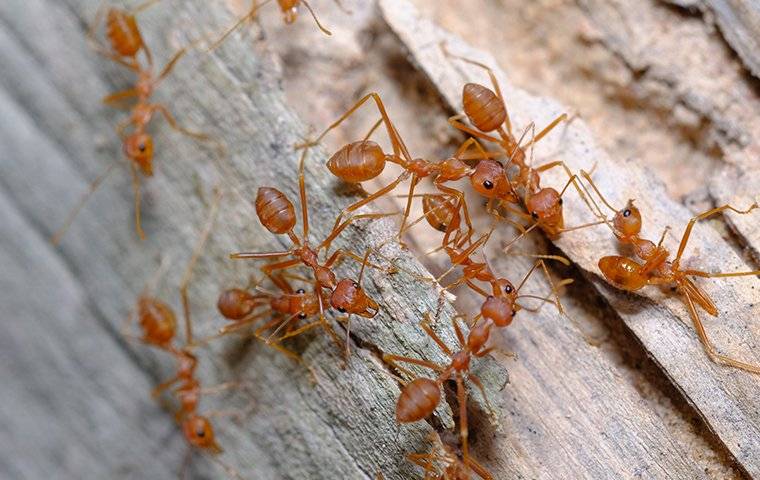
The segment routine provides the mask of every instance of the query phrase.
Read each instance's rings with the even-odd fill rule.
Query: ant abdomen
[[[295,210],[293,205],[285,195],[277,189],[269,187],[259,187],[255,203],[255,208],[260,221],[264,227],[272,233],[277,234],[281,234],[286,233],[292,230],[296,223]]]
[[[438,384],[433,380],[426,378],[417,378],[405,386],[399,397],[396,408],[396,420],[400,423],[411,423],[425,418],[431,414],[440,402],[440,390]]]
[[[428,223],[435,229],[445,233],[449,228],[458,229],[459,219],[457,212],[457,208],[453,197],[437,194],[423,194],[422,207],[424,215]],[[457,224],[453,225],[454,221]]]
[[[473,83],[467,83],[463,88],[463,94],[462,94],[464,110],[471,123],[477,128],[483,132],[489,132],[497,129],[504,123],[507,117],[506,109],[501,99],[491,90],[481,85]]]
[[[176,318],[171,308],[166,304],[155,298],[141,298],[138,305],[138,315],[139,323],[143,331],[145,341],[158,346],[167,346],[173,339],[176,332]]]
[[[110,8],[107,14],[107,36],[111,44],[112,48],[122,56],[127,57],[135,57],[144,44],[137,23],[135,16],[123,10],[115,8]]]
[[[647,283],[647,277],[641,273],[642,265],[629,258],[620,256],[605,256],[599,260],[598,265],[601,271],[608,282],[617,288],[629,291],[634,291],[644,287]]]
[[[373,141],[366,140],[364,141],[354,142],[346,145],[336,152],[327,162],[327,166],[332,174],[349,183],[358,183],[367,181],[376,178],[384,169],[386,161],[386,156],[381,147]]]

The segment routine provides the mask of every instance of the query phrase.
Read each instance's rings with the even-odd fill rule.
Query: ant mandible
[[[719,353],[711,343],[697,310],[697,306],[712,316],[717,316],[719,312],[709,295],[688,277],[716,278],[721,277],[754,276],[760,275],[760,270],[737,272],[709,272],[693,269],[682,269],[680,264],[693,228],[696,222],[725,211],[732,211],[738,214],[748,214],[759,206],[755,203],[745,210],[740,210],[728,204],[708,210],[691,218],[684,231],[675,257],[672,261],[668,260],[670,252],[662,246],[667,227],[663,233],[660,241],[656,244],[639,236],[642,224],[640,211],[633,205],[633,201],[629,200],[624,208],[619,210],[614,209],[603,196],[587,172],[582,171],[582,175],[592,187],[604,204],[616,213],[611,224],[597,207],[598,215],[602,217],[621,243],[632,245],[635,253],[644,263],[640,263],[633,259],[618,255],[604,256],[598,262],[599,268],[607,282],[617,288],[632,292],[637,291],[647,285],[674,285],[682,297],[699,338],[707,354],[713,361],[760,375],[760,366],[750,364]]]

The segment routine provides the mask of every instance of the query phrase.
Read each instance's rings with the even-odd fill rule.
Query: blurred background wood
[[[207,210],[208,187],[221,180],[210,151],[156,124],[159,172],[146,186],[148,241],[139,246],[132,231],[127,170],[115,173],[81,217],[60,252],[49,248],[44,239],[109,160],[122,158],[112,127],[122,114],[100,106],[99,97],[126,84],[127,74],[89,51],[81,34],[97,3],[37,1],[0,4],[3,106],[1,163],[6,225],[1,237],[5,262],[3,309],[3,364],[10,389],[3,389],[0,426],[4,434],[0,466],[12,479],[61,476],[174,478],[187,450],[170,417],[147,398],[150,386],[168,374],[169,361],[123,341],[116,331],[162,252],[172,257],[174,266],[161,287],[164,298],[176,300],[174,288]],[[666,209],[683,200],[692,211],[722,200],[719,183],[741,204],[758,194],[749,174],[756,169],[756,89],[753,80],[706,19],[653,0],[634,2],[472,0],[463,16],[461,1],[415,0],[422,12],[494,56],[517,85],[557,98],[578,111],[611,159],[629,159],[656,172],[667,188],[649,200]],[[511,383],[502,394],[504,420],[497,429],[476,420],[472,435],[478,456],[504,477],[665,478],[734,478],[753,470],[752,444],[726,448],[726,431],[712,433],[714,419],[681,390],[687,370],[697,388],[738,378],[738,388],[756,391],[741,374],[724,374],[704,359],[690,326],[676,323],[681,309],[649,306],[634,317],[628,296],[619,301],[575,270],[553,269],[555,274],[576,279],[563,298],[570,316],[584,331],[548,309],[521,317],[499,340],[500,347],[517,352],[519,360],[499,359],[510,371]],[[320,130],[368,90],[380,91],[413,154],[437,159],[447,154],[458,139],[444,121],[456,105],[443,104],[437,88],[407,60],[407,48],[384,22],[373,2],[346,2],[353,13],[346,16],[329,0],[312,3],[334,36],[324,39],[305,15],[293,27],[284,27],[275,8],[265,9],[257,25],[245,29],[213,57],[189,56],[157,95],[169,101],[183,125],[210,131],[227,142],[240,191],[250,197],[260,183],[275,182],[292,195],[294,184],[281,178],[294,170],[290,146],[306,133],[294,116],[281,106],[280,83],[291,108]],[[424,449],[422,427],[407,437],[416,447],[395,444],[397,431],[387,417],[392,395],[372,398],[372,384],[394,389],[373,356],[360,349],[348,375],[337,369],[331,343],[317,335],[304,354],[327,380],[312,388],[305,373],[256,344],[225,349],[224,361],[208,367],[207,377],[251,376],[267,388],[257,393],[257,408],[248,422],[220,424],[227,462],[260,478],[372,478],[379,468],[390,478],[408,478],[412,470],[401,459],[403,449]],[[229,197],[216,233],[200,264],[192,287],[196,320],[209,331],[220,324],[209,307],[220,288],[242,282],[249,266],[223,260],[227,252],[241,248],[267,248],[275,243],[253,220],[253,210]],[[144,15],[146,34],[162,58],[200,33],[212,34],[249,6],[248,0],[228,0],[212,5],[167,1]],[[675,364],[654,363],[638,338],[663,331],[700,361],[671,379]],[[361,339],[387,339],[381,348],[406,350],[424,339],[419,332],[393,333],[398,326],[387,319],[353,323]],[[733,349],[742,335],[757,336],[757,327],[741,298],[722,304],[740,315],[723,314],[727,331],[747,325],[748,331],[720,346]],[[364,133],[375,118],[374,112],[348,123],[325,142],[328,152]],[[739,237],[728,238],[733,247],[758,246],[757,223],[750,218],[729,218]],[[315,155],[311,161],[312,196],[335,189]],[[526,271],[527,260],[491,258],[499,272],[516,277]],[[390,301],[391,314],[409,323],[425,306],[407,308]],[[195,460],[192,477],[222,475],[211,463]],[[286,170],[261,171],[250,164],[285,157]],[[359,428],[347,424],[356,405],[371,418]],[[673,225],[678,232],[686,213],[675,205]],[[329,218],[335,209],[315,202],[318,217]],[[668,220],[645,216],[646,231]],[[415,232],[421,246],[436,239]],[[346,398],[328,398],[343,389],[354,393]],[[227,405],[244,403],[245,398],[220,399]],[[585,342],[588,335],[602,342],[598,349]],[[466,295],[459,295],[458,306],[472,306]],[[726,223],[709,222],[725,235]],[[736,435],[751,433],[751,420]],[[751,343],[740,346],[742,354],[753,350]],[[425,264],[439,269],[438,257]],[[36,411],[35,419],[17,412]]]

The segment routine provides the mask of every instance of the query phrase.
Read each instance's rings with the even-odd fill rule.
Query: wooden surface
[[[187,449],[170,416],[149,398],[150,387],[170,373],[172,361],[125,341],[118,332],[142,286],[157,270],[159,255],[169,259],[170,268],[158,293],[178,307],[176,285],[207,212],[211,186],[222,183],[212,158],[213,150],[199,146],[156,122],[157,174],[144,187],[146,242],[138,242],[133,231],[129,179],[123,168],[93,197],[58,249],[46,241],[98,171],[122,156],[112,125],[123,115],[99,105],[100,97],[125,85],[129,75],[89,51],[82,34],[100,1],[24,1],[2,3],[2,127],[3,301],[3,378],[10,387],[2,389],[3,454],[0,463],[3,478],[176,478]],[[406,452],[426,450],[430,423],[398,427],[392,418],[398,387],[375,352],[392,352],[439,360],[443,357],[415,324],[424,311],[436,308],[437,291],[399,275],[388,278],[377,272],[366,273],[368,291],[383,304],[383,312],[371,321],[355,321],[353,331],[358,343],[348,369],[341,369],[341,355],[324,335],[316,335],[303,345],[304,360],[314,369],[318,382],[313,386],[307,371],[258,343],[222,342],[202,355],[203,379],[210,385],[235,377],[256,383],[253,393],[242,391],[230,398],[204,400],[204,409],[253,405],[253,413],[243,421],[220,421],[216,428],[226,452],[221,459],[249,478],[374,478],[379,470],[388,478],[408,478],[413,470],[404,459]],[[211,56],[189,55],[160,89],[157,97],[168,102],[182,124],[207,131],[226,141],[231,185],[249,200],[259,185],[271,184],[294,196],[296,155],[291,148],[306,131],[282,102],[276,62],[240,43],[230,42]],[[227,259],[227,253],[243,248],[265,250],[285,246],[257,224],[251,206],[228,193],[217,226],[198,266],[190,292],[198,336],[211,333],[222,324],[212,308],[221,288],[243,282],[252,267]],[[227,11],[198,1],[167,9],[156,8],[140,18],[144,33],[159,60],[201,33],[212,33],[232,20]],[[323,167],[324,154],[316,151],[309,161],[308,178],[313,239],[323,235],[340,205],[349,202]],[[339,243],[362,251],[367,240],[392,235],[392,222],[376,222],[353,230]],[[476,368],[492,393],[504,387],[506,371],[485,358]],[[407,269],[420,269],[409,254],[389,245],[383,252]],[[439,333],[451,343],[450,307],[445,308]],[[213,463],[195,462],[214,479],[224,475]],[[471,404],[474,421],[483,415],[483,403],[476,398]],[[355,276],[358,267],[347,265],[341,271]],[[204,32],[192,22],[204,18]],[[452,426],[444,412],[443,426]]]
[[[599,281],[596,263],[600,252],[616,253],[617,247],[608,230],[601,227],[579,231],[564,236],[555,244],[583,270],[671,380],[700,414],[746,472],[755,476],[760,470],[757,460],[760,447],[760,418],[752,400],[758,396],[758,379],[748,374],[713,364],[704,353],[691,327],[687,313],[678,299],[665,292],[649,289],[643,291],[641,296],[624,295]],[[621,205],[629,198],[636,198],[645,220],[644,234],[655,238],[667,224],[677,229],[665,242],[671,249],[677,245],[681,230],[691,215],[686,209],[669,198],[662,185],[633,162],[615,162],[596,146],[587,127],[580,121],[575,121],[542,142],[537,150],[537,162],[560,157],[574,170],[596,166],[596,179],[600,188],[614,205]],[[497,67],[487,54],[475,50],[417,16],[404,0],[384,0],[381,4],[390,25],[409,49],[413,61],[423,69],[453,110],[459,111],[462,81],[488,81],[483,71],[446,58],[439,47],[440,41],[446,41],[451,51]],[[700,282],[720,307],[721,319],[703,319],[712,338],[720,350],[755,363],[759,361],[755,349],[760,331],[756,319],[759,310],[756,278],[745,278],[722,282]],[[685,256],[686,265],[703,268],[709,271],[747,269],[746,265],[717,233],[706,225],[697,225]],[[503,72],[497,70],[497,75],[518,129],[532,120],[543,126],[566,109],[552,100],[532,96],[514,87]],[[572,226],[589,220],[590,215],[578,198],[571,196],[572,201],[565,202],[566,222]],[[562,185],[566,179],[560,175],[547,175],[546,184]]]
[[[3,277],[2,379],[10,386],[0,392],[0,472],[4,478],[176,478],[188,449],[168,414],[148,398],[151,385],[170,374],[171,361],[123,340],[118,331],[136,296],[165,255],[172,265],[158,292],[178,308],[176,285],[208,209],[211,185],[223,183],[209,150],[156,123],[158,175],[145,184],[147,242],[135,241],[127,168],[120,168],[86,208],[59,250],[46,240],[97,173],[122,155],[112,127],[123,114],[99,105],[99,97],[127,85],[128,74],[89,51],[82,34],[99,1],[14,0],[0,4],[0,119]],[[499,347],[517,352],[518,360],[496,357],[510,371],[510,384],[497,396],[507,376],[492,362],[482,366],[494,398],[501,404],[502,422],[491,426],[477,399],[472,403],[474,452],[500,478],[724,478],[758,474],[757,379],[713,365],[705,357],[677,299],[624,297],[600,284],[580,233],[558,244],[582,269],[552,269],[577,281],[562,296],[569,316],[558,316],[551,307],[523,315],[497,339]],[[337,35],[328,41],[305,19],[286,29],[275,11],[263,12],[264,37],[257,28],[235,37],[212,56],[194,55],[182,60],[175,74],[159,91],[185,126],[206,131],[225,141],[234,178],[224,177],[248,200],[262,183],[295,194],[293,144],[307,133],[288,107],[295,107],[320,128],[355,99],[376,85],[413,84],[416,91],[390,110],[406,136],[407,124],[447,114],[423,92],[439,88],[451,111],[459,109],[458,91],[465,79],[487,80],[482,74],[435,58],[439,31],[416,22],[405,1],[383,2],[385,16],[403,43],[388,41],[371,3],[351,5],[355,15],[334,14],[331,1],[314,3]],[[375,320],[353,322],[352,330],[365,348],[356,348],[349,370],[341,371],[338,353],[322,334],[300,344],[320,381],[313,387],[307,373],[259,344],[230,342],[204,353],[204,377],[210,384],[233,377],[258,382],[252,399],[245,394],[204,400],[204,408],[242,406],[253,399],[254,412],[245,422],[219,421],[224,460],[251,478],[372,478],[380,470],[389,478],[417,478],[403,461],[404,452],[425,450],[430,424],[399,428],[391,420],[397,387],[376,355],[377,351],[435,356],[437,352],[413,324],[436,297],[401,274],[387,280],[373,272],[369,287],[387,310]],[[651,64],[661,58],[635,42],[647,42],[654,21],[672,26],[670,17],[606,10],[603,2],[580,2],[596,26],[595,39],[645,74],[642,90],[688,120],[706,118],[711,122],[710,139],[724,147],[730,164],[744,161],[709,187],[718,200],[720,184],[741,204],[753,196],[752,168],[756,109],[736,70],[724,69],[725,77],[684,70],[674,54],[666,68]],[[284,247],[258,225],[252,208],[229,194],[191,288],[195,320],[202,335],[222,324],[211,307],[220,289],[244,282],[250,265],[225,259],[230,250]],[[193,0],[151,10],[140,19],[159,59],[203,32],[211,34],[233,18],[223,7]],[[707,325],[720,348],[750,358],[757,336],[757,295],[750,282],[714,282],[722,317]],[[636,196],[645,215],[645,232],[653,237],[668,223],[677,236],[689,213],[629,161],[616,167],[636,173],[615,201]],[[616,171],[578,121],[563,135],[553,135],[538,151],[540,159],[558,155],[577,167],[601,160],[598,177],[611,192],[631,177],[611,178],[602,173]],[[324,154],[313,154],[308,175],[313,218],[329,220],[335,212],[333,193],[346,205],[351,199],[323,170]],[[695,265],[740,267],[740,262],[707,227],[699,227],[689,262]],[[544,122],[562,107],[509,88],[509,104],[521,125],[528,119]],[[488,256],[497,272],[518,279],[531,264],[526,258],[500,258]],[[748,246],[759,245],[756,217],[728,217]],[[216,464],[194,457],[190,478],[224,476]],[[440,139],[440,129],[421,128],[411,144]],[[433,85],[400,60],[406,47]],[[601,348],[590,346],[571,318],[593,335],[605,336]],[[606,251],[615,252],[607,231],[592,231]],[[360,244],[367,231],[358,227],[344,242]],[[340,99],[331,98],[315,73],[327,78]],[[542,277],[527,286],[535,293],[547,291]],[[409,266],[407,255],[393,248],[385,252]],[[390,233],[386,223],[369,227],[382,238]],[[284,107],[281,83],[291,90],[291,106]],[[330,61],[340,55],[355,55],[353,65]],[[287,49],[281,62],[264,48]],[[552,248],[539,239],[522,250]],[[703,263],[705,251],[718,251],[719,258]],[[388,63],[404,71],[384,78]],[[702,21],[677,19],[686,28]],[[713,83],[688,83],[701,75]],[[354,70],[360,65],[370,74],[363,78]],[[367,38],[386,40],[367,48]],[[473,307],[463,294],[458,306]],[[219,2],[239,9],[245,2]],[[349,264],[340,271],[357,273]],[[305,71],[293,71],[299,60]]]

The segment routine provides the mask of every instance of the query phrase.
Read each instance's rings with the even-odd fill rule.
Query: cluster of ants
[[[412,157],[378,94],[368,93],[318,137],[294,148],[302,150],[298,171],[301,235],[295,232],[298,217],[293,202],[281,191],[268,185],[259,187],[254,204],[258,220],[270,233],[287,236],[293,246],[281,251],[232,253],[230,258],[269,261],[258,269],[278,291],[266,290],[257,280],[244,287],[222,291],[216,308],[228,322],[213,338],[242,333],[252,335],[298,362],[303,362],[298,353],[284,346],[285,341],[317,328],[323,328],[349,359],[350,316],[374,318],[382,307],[361,286],[365,268],[381,269],[390,275],[399,271],[397,267],[382,267],[368,261],[380,246],[371,247],[362,255],[343,248],[331,251],[331,244],[354,222],[382,218],[385,213],[358,213],[361,208],[395,191],[403,182],[408,182],[405,206],[397,236],[398,241],[411,226],[423,220],[443,235],[439,248],[448,256],[452,268],[437,279],[417,277],[437,284],[454,269],[461,275],[440,291],[466,288],[483,298],[477,313],[453,317],[452,324],[458,345],[451,347],[433,330],[439,314],[426,313],[419,325],[449,359],[447,364],[387,353],[382,357],[402,384],[394,418],[401,424],[425,420],[438,408],[445,383],[453,380],[457,389],[459,444],[438,444],[431,452],[409,454],[408,459],[423,469],[426,480],[492,479],[491,473],[471,456],[468,444],[467,381],[479,389],[488,404],[486,389],[471,369],[471,362],[494,351],[489,341],[493,331],[508,327],[522,307],[519,299],[530,298],[553,304],[563,314],[558,289],[573,280],[553,281],[545,261],[571,262],[558,255],[539,255],[524,277],[516,284],[492,271],[486,260],[478,257],[499,221],[507,223],[521,232],[505,249],[537,228],[551,238],[594,226],[607,226],[622,245],[631,247],[631,256],[611,255],[602,257],[597,264],[602,275],[613,287],[632,292],[649,285],[673,285],[684,301],[706,352],[715,361],[758,374],[760,368],[718,353],[712,345],[699,318],[698,307],[716,317],[719,310],[692,278],[759,275],[760,271],[734,272],[711,272],[681,268],[681,260],[695,222],[724,211],[746,214],[757,207],[756,203],[743,211],[726,204],[693,217],[686,227],[674,259],[663,245],[664,233],[657,243],[641,237],[642,215],[631,200],[620,209],[610,205],[587,171],[574,172],[561,160],[533,167],[532,147],[568,117],[562,114],[536,134],[532,125],[520,135],[515,134],[498,82],[489,67],[443,50],[449,57],[483,68],[490,76],[492,87],[467,82],[462,91],[463,114],[449,118],[451,126],[469,136],[449,158],[430,160]],[[144,238],[140,224],[139,177],[153,174],[153,139],[147,128],[156,113],[162,114],[173,129],[199,140],[210,140],[209,136],[180,127],[166,106],[151,100],[155,90],[189,48],[180,48],[158,74],[154,74],[152,55],[139,30],[135,14],[160,0],[151,0],[131,11],[110,7],[105,14],[107,46],[95,40],[99,18],[88,34],[98,52],[135,72],[134,87],[105,97],[107,105],[134,98],[130,116],[116,128],[134,177],[136,232]],[[209,218],[180,286],[186,337],[184,343],[177,340],[177,320],[170,306],[144,291],[137,302],[136,314],[142,333],[138,339],[173,356],[177,361],[176,376],[154,388],[154,397],[170,391],[179,406],[175,416],[188,443],[199,450],[210,454],[221,453],[210,418],[231,412],[199,412],[201,396],[241,385],[238,381],[204,389],[196,376],[198,361],[193,348],[212,339],[194,340],[186,288],[194,265],[210,231],[218,205],[218,194]],[[373,102],[381,118],[362,140],[347,144],[331,155],[326,165],[331,173],[344,182],[356,184],[378,179],[390,162],[402,171],[393,181],[345,208],[338,215],[331,231],[316,244],[310,240],[305,165],[309,150],[368,102]],[[479,236],[473,225],[464,192],[454,184],[464,179],[485,202],[493,223],[490,231]],[[594,218],[587,223],[568,227],[564,223],[563,199],[571,184]],[[549,297],[520,293],[530,275],[542,270],[552,291]],[[560,190],[540,184],[543,172],[561,167],[569,178]],[[277,0],[288,24],[295,20],[299,3],[314,13],[304,0]],[[334,270],[342,258],[361,264],[357,279],[343,277]],[[254,4],[251,10],[213,44],[214,49],[243,23],[253,18],[264,3]],[[343,340],[325,314],[332,309],[345,316],[346,334]],[[390,153],[369,138],[382,125],[392,146]],[[410,223],[409,219],[414,198],[421,198],[423,217]],[[415,189],[423,178],[430,178],[435,193],[415,194]],[[432,371],[431,376],[419,376],[401,364],[409,364]],[[313,286],[308,290],[291,286],[291,279]],[[80,207],[80,203],[55,238],[56,242]],[[298,267],[306,267],[306,276],[285,272]],[[231,475],[240,476],[235,470],[219,462]],[[101,183],[103,176],[93,184],[90,193]],[[313,16],[321,31],[327,31]],[[613,212],[609,217],[601,206]]]

